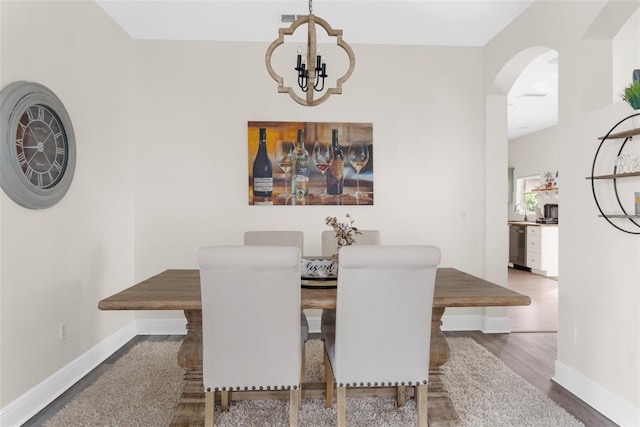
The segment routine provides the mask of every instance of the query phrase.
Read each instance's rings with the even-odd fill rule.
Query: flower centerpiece
[[[348,246],[356,242],[354,235],[358,234],[362,234],[357,227],[353,226],[354,220],[348,212],[346,215],[348,222],[339,222],[336,217],[326,217],[325,222],[328,225],[332,226],[337,242],[337,252],[339,252],[340,248],[344,246]],[[337,254],[333,256],[337,259]]]

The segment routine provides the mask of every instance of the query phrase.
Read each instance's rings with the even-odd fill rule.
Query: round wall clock
[[[71,184],[75,168],[76,155],[74,134],[70,118],[60,99],[49,89],[41,84],[21,81],[6,86],[0,93],[0,125],[2,129],[0,136],[0,185],[9,197],[21,206],[32,209],[50,208],[63,198]]]

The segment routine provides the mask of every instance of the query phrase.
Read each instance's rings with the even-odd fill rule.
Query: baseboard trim
[[[442,325],[441,329],[444,331],[473,331],[477,330],[487,334],[506,333],[510,333],[510,323],[508,317],[490,317],[483,315],[447,315],[445,314],[442,319]],[[307,316],[307,320],[309,325],[309,333],[320,333],[321,321],[321,317],[311,316]]]
[[[640,407],[634,405],[611,392],[560,361],[556,361],[555,368],[555,376],[551,379],[591,406],[599,412],[620,426],[632,427],[636,427],[640,426]]]
[[[138,319],[136,322],[136,335],[186,335],[186,327],[187,323],[186,319]]]
[[[508,317],[490,317],[483,315],[445,315],[442,318],[442,331],[473,331],[477,330],[487,334],[504,333],[510,333],[510,323]]]
[[[307,316],[307,320],[309,327],[309,333],[320,333],[321,331],[321,317],[317,316]]]
[[[136,327],[135,322],[131,322],[125,326],[35,386],[27,392],[0,410],[0,425],[8,427],[19,426],[26,422],[86,375],[129,341],[136,336]]]

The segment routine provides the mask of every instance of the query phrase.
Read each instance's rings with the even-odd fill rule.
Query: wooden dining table
[[[171,269],[162,272],[133,286],[100,301],[97,307],[101,310],[182,310],[187,320],[186,333],[177,355],[178,363],[185,371],[182,395],[175,410],[171,426],[204,426],[204,391],[202,379],[202,311],[199,270],[191,269]],[[453,426],[462,424],[443,382],[443,366],[450,357],[450,349],[441,330],[442,318],[446,307],[480,307],[529,305],[532,300],[527,296],[453,268],[438,268],[433,301],[428,404],[429,426]],[[336,281],[320,282],[301,280],[301,309],[336,309]],[[324,394],[324,384],[304,384],[302,388],[303,398],[322,398]],[[239,398],[252,398],[251,392],[243,392]],[[374,390],[372,394],[381,395],[381,390]],[[407,397],[412,395],[412,389],[408,388]],[[271,396],[278,398],[277,394],[272,391]],[[387,388],[394,392],[396,388]]]

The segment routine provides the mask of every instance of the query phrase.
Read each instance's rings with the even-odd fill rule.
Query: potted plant
[[[640,81],[635,81],[629,85],[624,89],[624,93],[621,95],[622,99],[628,103],[634,110],[640,110]]]
[[[621,96],[623,100],[627,102],[634,110],[634,114],[640,113],[640,104],[640,80],[636,80],[634,79],[633,83],[624,88],[624,92]],[[640,116],[636,115],[637,116],[632,117],[632,121],[635,128],[640,128]]]

